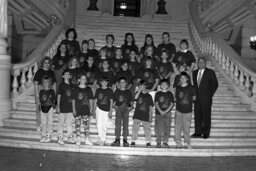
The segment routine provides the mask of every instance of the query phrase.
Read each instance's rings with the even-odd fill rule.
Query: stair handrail
[[[35,74],[38,69],[38,65],[41,60],[44,56],[48,56],[52,58],[55,54],[60,43],[65,37],[65,30],[71,26],[73,24],[75,16],[76,1],[74,0],[64,0],[67,1],[68,7],[64,7],[65,13],[64,18],[61,24],[59,25],[54,26],[43,40],[37,47],[25,60],[20,63],[12,65],[12,69],[11,73],[13,78],[12,85],[12,97],[15,98],[19,97],[23,93],[33,85],[33,78]]]
[[[191,1],[189,6],[190,10],[191,19],[189,24],[189,28],[193,37],[192,37],[196,43],[197,48],[201,53],[203,55],[211,57],[211,60],[215,60],[222,69],[228,75],[243,94],[255,103],[256,101],[256,73],[249,68],[241,59],[241,58],[223,39],[218,33],[211,32],[208,28],[201,23],[199,15],[198,5],[199,1],[195,0],[196,1]]]

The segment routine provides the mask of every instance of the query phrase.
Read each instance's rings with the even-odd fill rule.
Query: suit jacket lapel
[[[207,76],[206,77],[207,73],[207,68],[205,68],[205,69],[202,76],[199,87],[203,84],[204,81]]]

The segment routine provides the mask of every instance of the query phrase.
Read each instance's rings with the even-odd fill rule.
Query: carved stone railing
[[[210,32],[206,32],[207,29],[200,23],[199,12],[198,14],[197,3],[200,1],[192,1],[190,4],[190,8],[191,20],[189,24],[189,29],[191,34],[191,38],[194,42],[194,45],[199,51],[202,55],[210,57],[225,73],[230,79],[237,88],[249,102],[255,106],[256,102],[256,73],[249,69],[242,61],[240,56],[221,38],[221,36],[216,33]]]
[[[13,65],[12,70],[12,93],[13,101],[17,101],[17,99],[21,98],[24,93],[25,95],[28,90],[29,89],[33,87],[33,78],[38,68],[39,63],[43,57],[48,56],[52,58],[55,54],[60,43],[64,38],[65,36],[65,30],[70,27],[73,23],[75,15],[75,1],[73,0],[68,0],[64,1],[60,1],[65,3],[66,6],[68,3],[68,7],[65,6],[66,10],[64,18],[64,23],[63,21],[61,25],[56,25],[48,34],[44,39],[30,55],[25,60],[20,63],[16,64]],[[61,6],[64,4],[60,4]]]

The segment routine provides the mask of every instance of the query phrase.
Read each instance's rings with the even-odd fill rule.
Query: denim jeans
[[[121,134],[121,126],[123,123],[123,138],[126,139],[129,134],[128,128],[129,120],[129,113],[128,106],[126,105],[120,105],[122,106],[117,106],[116,110],[115,127],[115,134],[116,138],[120,138]]]
[[[170,137],[171,127],[171,112],[168,113],[164,115],[157,115],[156,113],[155,118],[155,130],[156,138],[156,142],[159,143],[163,142],[164,143],[168,143],[169,137]]]

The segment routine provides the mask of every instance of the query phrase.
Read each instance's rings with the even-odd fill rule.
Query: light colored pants
[[[70,137],[72,135],[73,131],[73,126],[74,118],[73,113],[60,113],[58,119],[58,135],[63,137],[63,132],[64,124],[66,124],[67,130],[67,137]]]
[[[140,127],[141,123],[142,123],[145,135],[146,141],[149,142],[151,141],[151,126],[149,122],[143,121],[136,119],[133,120],[132,136],[132,141],[136,140],[138,136],[138,134]]]
[[[190,128],[192,116],[192,113],[182,113],[176,110],[175,117],[175,141],[177,142],[181,142],[181,134],[183,130],[184,139],[184,142],[190,144]]]
[[[102,142],[106,141],[106,137],[107,131],[109,124],[108,125],[109,120],[108,116],[109,112],[108,111],[104,111],[100,109],[97,106],[96,111],[96,119],[97,125],[98,135],[101,141],[104,141]]]
[[[52,124],[53,126],[53,108],[52,108],[47,112],[49,113],[43,113],[42,110],[40,115],[41,119],[41,125],[40,125],[42,130],[41,134],[42,136],[51,135],[53,131]]]

